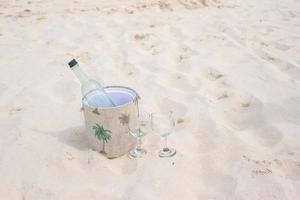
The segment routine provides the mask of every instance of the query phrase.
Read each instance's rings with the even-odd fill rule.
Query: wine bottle
[[[108,95],[103,88],[100,83],[95,80],[90,78],[87,75],[81,68],[75,59],[72,59],[68,64],[81,83],[81,90],[83,98],[90,106],[95,107],[114,107],[115,105],[112,100]]]

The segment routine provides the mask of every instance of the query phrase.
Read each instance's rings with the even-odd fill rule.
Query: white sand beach
[[[170,200],[296,200],[300,198],[300,1],[294,0],[147,0],[0,0],[0,200],[7,200]],[[173,158],[159,158],[157,153],[163,144],[158,136],[150,134],[143,138],[143,145],[149,152],[143,159],[132,159],[126,156],[110,160],[97,152],[89,150],[85,131],[81,102],[80,83],[66,64],[74,57],[88,73],[106,85],[121,85],[133,88],[140,94],[142,108],[150,112],[173,110],[176,118],[175,132],[169,137],[169,144],[178,151]]]

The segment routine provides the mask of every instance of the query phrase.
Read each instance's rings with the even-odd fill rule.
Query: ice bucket
[[[106,156],[108,158],[114,158],[119,157],[125,154],[134,147],[136,141],[133,136],[129,134],[128,124],[130,117],[136,117],[138,112],[138,101],[139,97],[137,93],[132,89],[126,87],[118,86],[110,86],[104,88],[106,92],[116,105],[115,107],[105,108],[97,108],[89,106],[85,100],[82,101],[84,112],[85,121],[87,134],[90,148],[99,152]]]

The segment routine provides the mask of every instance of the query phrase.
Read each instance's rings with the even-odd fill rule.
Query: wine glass
[[[172,112],[168,113],[170,114],[162,114],[152,113],[151,116],[151,125],[153,132],[161,136],[162,139],[163,137],[164,142],[164,146],[162,150],[159,151],[159,156],[162,157],[171,157],[175,155],[176,154],[176,150],[172,148],[168,147],[167,141],[167,137],[174,131],[175,123]]]
[[[146,153],[147,155],[147,151],[141,147],[141,138],[151,131],[150,119],[150,114],[149,114],[145,112],[139,112],[136,116],[134,115],[130,116],[129,123],[128,122],[129,132],[130,134],[137,139],[137,143],[135,148],[129,152],[129,156],[135,158],[143,157]]]

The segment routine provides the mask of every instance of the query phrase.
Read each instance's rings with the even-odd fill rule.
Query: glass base
[[[129,157],[134,158],[139,158],[144,157],[147,153],[148,152],[144,149],[138,148],[136,148],[132,150],[129,152]]]
[[[176,154],[176,150],[172,148],[163,148],[163,149],[159,151],[159,157],[171,157],[175,155]]]

